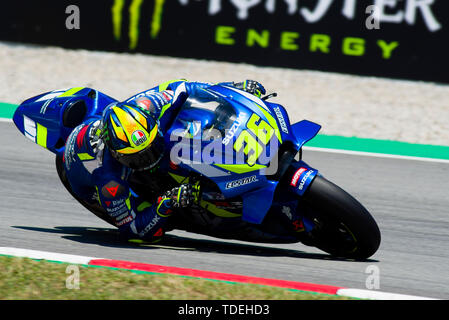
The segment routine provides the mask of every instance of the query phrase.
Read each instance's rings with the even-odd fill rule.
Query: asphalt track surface
[[[320,169],[322,174],[352,194],[366,206],[378,222],[382,235],[382,242],[378,252],[367,261],[361,262],[334,259],[317,249],[300,244],[284,245],[267,245],[225,240],[179,231],[170,232],[163,243],[156,246],[141,246],[119,242],[115,229],[88,212],[65,191],[56,174],[53,154],[27,140],[11,122],[0,122],[0,246],[21,248],[131,261],[252,276],[365,289],[367,284],[377,284],[369,277],[379,272],[379,291],[438,298],[449,299],[449,164],[310,151],[304,151],[304,160],[314,167]]]

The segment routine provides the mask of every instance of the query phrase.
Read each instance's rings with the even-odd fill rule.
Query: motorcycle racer
[[[160,194],[155,203],[149,203],[140,199],[130,187],[128,179],[133,171],[157,173],[159,163],[166,151],[164,145],[163,136],[170,126],[181,106],[191,93],[206,88],[212,84],[183,80],[176,80],[167,82],[138,94],[122,102],[110,104],[104,111],[101,117],[96,117],[76,127],[67,139],[63,159],[65,174],[73,195],[79,200],[105,215],[127,239],[137,238],[152,242],[160,240],[164,234],[164,227],[168,219],[178,207],[188,207],[195,199],[197,190],[187,183],[168,190],[154,190]],[[231,82],[221,83],[246,91],[259,97],[266,92],[261,84],[251,79],[239,83]]]

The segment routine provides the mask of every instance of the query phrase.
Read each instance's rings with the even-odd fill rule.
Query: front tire
[[[314,222],[315,227],[311,232],[307,243],[316,247],[334,256],[362,260],[366,259],[374,254],[380,245],[381,237],[380,231],[377,224],[371,215],[363,205],[348,193],[333,183],[321,176],[316,176],[309,188],[302,198],[306,218]]]

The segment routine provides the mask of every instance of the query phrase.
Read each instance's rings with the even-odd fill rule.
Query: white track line
[[[438,299],[410,295],[398,294],[372,290],[355,289],[349,288],[346,288],[337,290],[337,295],[342,296],[364,299],[383,300],[436,300]]]
[[[34,259],[40,259],[52,261],[56,261],[77,264],[87,264],[93,259],[97,259],[99,258],[67,254],[55,253],[43,251],[24,249],[8,247],[0,247],[0,255],[4,255],[18,257],[24,257]]]
[[[345,154],[361,156],[375,157],[384,158],[398,159],[403,160],[413,160],[418,161],[431,162],[444,163],[449,164],[449,160],[443,159],[430,158],[422,157],[407,156],[399,155],[388,154],[368,152],[355,151],[339,149],[335,149],[315,147],[310,147],[304,146],[302,150],[306,150],[321,152],[332,153]]]

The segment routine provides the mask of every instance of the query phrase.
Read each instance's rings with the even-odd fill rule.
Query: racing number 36
[[[274,133],[274,129],[265,121],[260,118],[257,114],[253,113],[246,125],[249,130],[243,130],[240,134],[236,140],[234,144],[234,150],[237,152],[241,152],[243,148],[243,152],[247,157],[247,165],[253,166],[261,154],[263,150],[263,145],[267,145]]]

